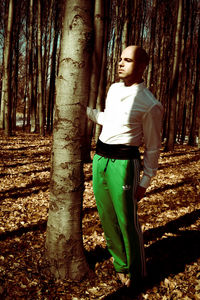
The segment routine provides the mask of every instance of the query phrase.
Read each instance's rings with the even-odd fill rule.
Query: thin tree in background
[[[83,162],[82,158],[84,145],[84,138],[86,119],[86,108],[89,95],[91,58],[93,45],[92,41],[93,29],[92,23],[93,15],[92,1],[71,0],[67,0],[65,10],[61,43],[61,49],[59,67],[59,73],[56,82],[56,90],[55,117],[53,135],[52,162],[50,192],[50,203],[47,227],[47,236],[46,240],[47,258],[50,264],[51,273],[56,277],[61,279],[66,278],[74,280],[80,280],[88,271],[88,266],[84,255],[81,232],[81,211],[83,192]]]
[[[101,75],[101,70],[103,67],[102,61],[103,59],[103,50],[105,34],[105,4],[103,0],[95,0],[94,19],[94,30],[95,34],[94,39],[94,47],[92,61],[92,68],[90,84],[90,93],[89,97],[88,106],[92,108],[95,108],[99,91],[99,87]],[[92,121],[88,120],[87,119],[86,134],[87,143],[86,158],[85,156],[86,161],[90,161],[90,150],[91,142],[93,134],[93,127],[94,125]]]
[[[42,70],[42,35],[41,16],[42,15],[41,8],[41,0],[38,0],[38,22],[37,41],[37,45],[38,49],[37,53],[38,57],[38,88],[37,99],[38,103],[39,119],[39,129],[40,135],[44,135],[44,112],[43,95]]]
[[[5,82],[3,79],[4,64],[3,63],[3,54],[2,55],[2,63],[0,71],[0,101],[1,99],[0,106],[0,129],[4,129],[5,127],[5,107],[3,97],[3,92],[4,88],[3,84],[5,84]],[[1,53],[3,53],[3,50],[5,45],[5,39],[6,25],[7,25],[5,21],[7,13],[6,9],[5,8],[5,2],[1,1],[3,2],[0,2],[0,24],[2,33],[1,40]]]
[[[37,130],[39,126],[39,119],[38,114],[39,116],[38,93],[38,83],[39,85],[38,77],[39,73],[38,72],[39,65],[38,67],[38,5],[37,0],[33,0],[33,25],[32,23],[33,29],[32,50],[32,95],[30,111],[31,124],[30,131],[35,133]],[[34,18],[34,15],[37,15],[37,18]]]
[[[48,95],[47,108],[47,131],[52,133],[53,129],[53,114],[54,108],[55,88],[56,70],[57,62],[57,58],[58,42],[60,34],[60,14],[60,7],[58,1],[56,1],[55,4],[55,12],[54,21],[53,40],[53,46],[51,59],[50,78],[49,91]]]
[[[195,86],[195,92],[194,90],[195,95],[194,98],[195,96],[198,100],[197,113],[197,119],[196,126],[198,142],[197,144],[199,149],[200,149],[200,98],[199,96],[200,90],[199,86],[200,78],[199,72],[197,70]],[[198,34],[198,39],[197,56],[197,69],[200,64],[200,25],[199,23]]]
[[[186,1],[186,9],[190,9],[190,13],[188,16],[189,20],[186,21],[190,23],[189,24],[188,37],[185,37],[185,45],[187,45],[187,49],[184,50],[187,52],[186,60],[185,73],[185,79],[183,83],[183,90],[182,95],[183,93],[182,107],[181,109],[182,113],[182,117],[181,124],[182,122],[181,135],[180,142],[183,144],[187,136],[189,127],[188,126],[188,121],[190,110],[190,100],[192,95],[191,91],[192,87],[192,76],[193,72],[191,72],[191,68],[193,68],[192,64],[193,52],[193,44],[194,40],[193,35],[195,31],[195,18],[196,20],[195,14],[196,16],[195,3],[197,1],[190,1],[188,5],[188,1]]]
[[[190,7],[190,0],[186,0],[185,3],[184,16],[184,25],[182,37],[181,50],[181,58],[182,58],[180,62],[180,73],[178,86],[177,101],[177,107],[178,105],[176,121],[177,119],[176,133],[175,133],[179,142],[181,141],[181,134],[182,124],[184,127],[183,118],[183,114],[186,101],[187,102],[185,98],[183,96],[185,95],[185,91],[189,81],[187,77],[186,76],[186,56],[188,39],[189,30],[188,32],[189,27]]]
[[[48,97],[49,79],[49,72],[51,64],[51,60],[52,40],[52,36],[54,31],[53,24],[53,9],[55,0],[46,1],[48,0],[44,1],[46,2],[42,1],[43,5],[42,6],[42,30],[44,37],[44,42],[42,46],[42,50],[43,58],[42,63],[43,61],[43,70],[42,75],[44,75],[43,80],[43,84],[42,89],[43,97],[44,117],[44,126],[46,126],[47,120],[47,109],[48,105],[47,101]],[[44,9],[46,4],[47,8],[48,6],[48,9]],[[44,17],[45,14],[45,19]]]
[[[122,50],[126,48],[128,44],[128,20],[129,16],[128,7],[128,0],[125,0],[123,4],[124,4],[124,21],[122,33],[122,40],[121,42],[122,46]]]
[[[19,46],[21,23],[20,24],[21,10],[21,1],[15,8],[14,15],[15,21],[15,25],[13,29],[13,36],[12,41],[13,41],[12,62],[11,67],[12,71],[11,86],[12,86],[11,93],[11,105],[12,109],[11,114],[11,122],[12,130],[16,130],[16,116],[18,100],[18,96],[19,78],[18,73],[19,75],[19,57],[20,55]]]
[[[6,35],[5,43],[4,48],[3,72],[2,86],[1,107],[1,117],[0,115],[1,123],[1,128],[3,128],[3,125],[5,121],[5,135],[9,136],[12,132],[11,115],[11,103],[12,105],[11,98],[11,62],[12,40],[12,36],[13,20],[14,2],[15,1],[11,0],[9,2],[8,17]]]
[[[100,78],[98,91],[98,95],[96,103],[96,109],[100,110],[98,111],[103,111],[105,107],[106,88],[107,82],[107,54],[108,40],[109,22],[108,17],[109,19],[109,15],[110,1],[106,1],[104,11],[104,34],[103,47],[102,62]],[[94,138],[95,136],[95,141],[97,141],[99,137],[101,129],[101,125],[96,124],[95,127]]]
[[[157,16],[158,2],[157,0],[154,0],[153,3],[151,21],[151,29],[150,40],[149,57],[151,58],[150,61],[148,68],[147,85],[150,89],[153,82],[154,65],[155,55],[155,46],[156,40],[155,36],[156,32]]]
[[[183,0],[179,0],[178,5],[178,11],[177,24],[175,40],[174,58],[172,76],[170,86],[170,102],[169,115],[168,136],[166,147],[166,150],[173,150],[175,141],[175,134],[176,114],[177,93],[179,74],[179,68],[181,44],[181,37],[183,26]]]
[[[199,91],[200,77],[198,69],[200,65],[200,27],[199,25],[198,32],[198,38],[196,56],[196,76],[194,90],[194,101],[192,113],[192,121],[190,131],[189,139],[188,144],[194,146],[196,143],[196,135],[197,137],[200,131],[200,106]]]
[[[28,98],[27,109],[27,125],[29,129],[30,132],[31,128],[31,124],[32,118],[31,118],[33,103],[33,0],[30,0],[29,15],[29,33],[28,47],[28,95],[27,100]]]

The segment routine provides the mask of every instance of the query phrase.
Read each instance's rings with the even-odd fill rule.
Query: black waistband
[[[99,140],[98,139],[96,146],[96,154],[100,155],[107,158],[116,159],[132,159],[136,158],[138,159],[140,158],[140,154],[137,146],[131,146],[120,144],[108,144],[104,143]]]

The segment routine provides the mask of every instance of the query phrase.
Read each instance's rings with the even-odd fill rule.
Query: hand
[[[138,185],[138,187],[137,187],[135,196],[137,200],[138,201],[139,201],[144,197],[146,190],[147,189],[143,187]]]
[[[91,108],[89,107],[87,107],[86,112],[87,116],[89,117],[89,116],[91,112]]]

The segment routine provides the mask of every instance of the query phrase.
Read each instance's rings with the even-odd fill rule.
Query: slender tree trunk
[[[29,60],[28,66],[29,70],[28,75],[28,98],[27,109],[28,107],[27,116],[27,124],[29,132],[31,129],[31,113],[32,109],[31,108],[33,104],[33,0],[30,0],[29,17],[29,32],[28,51],[28,62]]]
[[[48,93],[49,77],[48,79],[49,74],[49,70],[51,66],[51,58],[52,40],[52,36],[55,28],[53,28],[53,18],[57,17],[53,16],[53,12],[54,0],[50,0],[48,11],[46,15],[46,20],[43,20],[43,22],[47,22],[47,25],[45,31],[44,29],[45,37],[45,43],[43,61],[43,70],[44,74],[43,83],[43,93],[44,113],[44,126],[46,126],[46,130],[48,131],[47,127],[48,105]]]
[[[133,31],[131,43],[134,44],[136,44],[136,38],[137,24],[136,19],[137,21],[138,8],[137,10],[138,6],[138,0],[134,0],[133,3],[133,9],[132,13],[133,17],[132,32]]]
[[[183,144],[185,139],[186,133],[186,112],[187,108],[186,107],[186,103],[184,103],[183,106],[183,111],[182,120],[181,135],[181,143]]]
[[[58,278],[66,278],[74,280],[80,280],[88,271],[88,266],[85,259],[81,235],[81,208],[83,192],[83,178],[82,157],[84,145],[84,139],[86,115],[86,108],[89,95],[91,55],[92,53],[92,35],[93,29],[92,22],[93,14],[92,1],[70,0],[66,1],[65,13],[61,43],[61,48],[59,70],[56,86],[55,120],[54,124],[53,139],[50,200],[49,214],[47,228],[47,236],[46,240],[47,258],[50,264],[52,274]]]
[[[42,72],[42,52],[41,35],[42,37],[41,30],[42,30],[41,25],[41,0],[38,0],[38,23],[37,40],[38,52],[38,101],[39,119],[39,129],[40,135],[44,135],[44,112],[43,95],[43,91]]]
[[[128,7],[128,0],[125,0],[124,3],[124,22],[122,32],[122,42],[121,40],[122,46],[122,50],[126,48],[128,43],[128,14],[129,16]]]
[[[186,63],[186,53],[188,41],[188,27],[189,23],[190,7],[190,0],[184,0],[185,4],[185,9],[183,10],[184,14],[184,25],[183,29],[184,31],[182,35],[181,54],[181,60],[179,66],[179,73],[180,73],[178,85],[177,102],[177,107],[176,126],[175,135],[180,143],[181,141],[181,135],[184,130],[182,132],[182,125],[187,122],[183,121],[183,111],[185,114],[185,104],[188,100],[184,98],[185,94],[185,90],[188,85],[189,78],[186,77],[186,67],[185,69]]]
[[[154,0],[153,5],[152,11],[151,24],[151,29],[150,44],[150,48],[149,52],[150,62],[148,68],[147,85],[150,89],[153,81],[154,65],[154,55],[156,39],[155,38],[156,31],[157,17],[157,0]]]
[[[37,93],[38,89],[38,44],[37,33],[35,39],[36,41],[34,45],[34,40],[32,45],[33,49],[33,54],[32,77],[32,81],[33,79],[32,86],[32,92],[31,111],[31,132],[35,132],[38,130],[39,124],[39,117],[38,119],[39,112],[38,97]],[[36,51],[34,51],[34,46],[36,49]]]
[[[157,81],[157,92],[155,94],[157,98],[157,99],[161,100],[161,95],[162,85],[163,81],[162,83],[163,68],[162,65],[163,65],[164,49],[164,35],[161,40],[160,50],[159,55],[159,63],[158,67],[159,67],[157,75],[158,80]]]
[[[140,42],[142,48],[143,46],[144,34],[145,28],[146,14],[146,1],[143,1],[143,6],[142,10],[143,14],[142,18],[141,31],[141,40]]]
[[[54,107],[55,89],[55,85],[56,71],[57,59],[56,55],[57,53],[57,49],[59,34],[59,28],[58,24],[59,12],[57,2],[56,3],[56,9],[55,7],[56,12],[55,13],[54,32],[53,47],[51,61],[50,83],[49,88],[48,100],[47,115],[47,130],[48,132],[52,132],[53,128],[53,113]]]
[[[4,96],[5,90],[5,81],[4,79],[2,80],[1,93],[1,99],[0,114],[0,129],[5,129],[5,100]],[[3,76],[4,72],[4,69],[2,73],[2,79],[3,78],[6,78]],[[4,68],[4,63],[3,65],[3,70]]]
[[[104,28],[104,42],[103,49],[102,64],[100,78],[98,94],[96,105],[96,109],[100,110],[98,111],[103,111],[105,106],[106,89],[107,77],[107,71],[106,73],[107,67],[107,55],[108,35],[108,28],[109,24],[108,20],[109,14],[110,2],[108,1],[107,0],[104,11],[105,12],[104,17],[104,23],[105,21]],[[95,136],[95,141],[97,141],[99,137],[101,129],[101,125],[96,124],[95,129],[94,138]]]
[[[178,86],[179,70],[180,50],[181,48],[181,37],[183,25],[183,0],[179,0],[178,9],[177,26],[175,40],[174,60],[173,65],[173,69],[171,82],[170,87],[170,107],[169,111],[170,113],[168,131],[168,138],[166,146],[166,150],[173,150],[174,146],[175,138],[175,132],[176,116],[177,90]]]
[[[143,19],[142,17],[143,13],[143,1],[140,0],[138,3],[137,13],[136,26],[137,24],[136,31],[136,45],[140,45],[141,43],[141,31]]]
[[[25,57],[26,67],[25,79],[24,90],[24,99],[23,116],[23,130],[25,130],[26,125],[27,125],[28,109],[28,103],[27,98],[28,100],[28,93],[29,75],[29,42],[28,44],[29,36],[29,28],[28,19],[29,11],[29,7],[27,4],[26,13],[27,17],[26,18],[26,29],[25,33],[26,41],[26,59]]]
[[[3,59],[2,63],[1,72],[0,74],[2,79],[1,82],[1,88],[0,101],[1,99],[0,106],[0,129],[5,129],[5,107],[4,98],[5,84],[5,80],[3,79],[4,75],[3,76],[5,68],[4,61],[4,56],[3,54]],[[6,25],[7,27],[6,21],[8,13],[8,12],[5,7],[6,7],[5,5],[3,10],[2,8],[2,15],[4,18],[4,22],[2,23],[3,27],[2,30],[4,34],[3,33],[4,41],[4,49],[5,49],[6,31]],[[3,9],[3,4],[2,7]]]
[[[196,145],[196,137],[198,133],[196,132],[200,131],[198,129],[200,126],[200,102],[199,91],[200,77],[198,69],[200,65],[200,28],[199,26],[198,33],[197,54],[196,55],[196,76],[194,90],[194,100],[192,116],[192,121],[189,136],[189,140],[188,144],[191,145]]]
[[[92,69],[90,85],[90,93],[88,106],[95,109],[97,100],[99,88],[102,64],[103,47],[104,35],[105,31],[104,23],[105,25],[104,6],[104,1],[102,0],[96,0],[95,3],[94,18],[95,38],[93,54],[92,61]],[[93,134],[93,123],[91,120],[87,120],[86,129],[87,149],[85,155],[85,160],[88,161],[90,160],[90,154],[91,142]]]
[[[11,49],[12,41],[12,36],[13,20],[14,0],[9,0],[8,18],[6,36],[4,48],[4,54],[3,69],[2,96],[1,100],[2,112],[2,116],[1,120],[4,120],[3,116],[5,116],[5,131],[5,135],[9,136],[12,132],[11,115],[11,103],[12,105],[11,98],[11,55],[12,47]],[[5,110],[5,115],[4,114],[4,108]],[[0,125],[3,125],[3,121],[2,124]]]
[[[56,69],[56,65],[57,65],[56,61],[56,57],[58,40],[59,35],[57,31],[55,33],[53,48],[52,54],[51,73],[50,77],[49,96],[48,100],[47,117],[47,130],[48,132],[52,132],[53,128],[53,115],[54,105],[55,91],[55,87]]]
[[[116,17],[115,24],[114,32],[113,49],[112,60],[111,79],[109,83],[109,85],[115,81],[116,77],[116,68],[118,64],[118,58],[119,48],[120,34],[118,21],[119,19],[120,10],[118,5],[116,5],[115,8],[115,19]]]
[[[17,106],[18,100],[18,90],[19,80],[18,76],[19,70],[19,55],[20,57],[19,48],[20,27],[20,14],[21,8],[20,4],[17,5],[19,5],[16,9],[14,15],[15,23],[15,27],[13,31],[13,45],[14,45],[13,49],[12,62],[12,66],[11,66],[13,70],[11,72],[13,73],[12,84],[12,115],[11,113],[12,129],[15,130],[16,128]]]

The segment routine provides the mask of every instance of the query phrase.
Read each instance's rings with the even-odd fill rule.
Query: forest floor
[[[91,279],[86,278],[79,283],[68,281],[56,281],[43,275],[43,261],[47,218],[48,214],[49,194],[50,164],[51,138],[17,132],[15,136],[8,138],[0,135],[0,299],[10,300],[17,299],[70,299],[74,300],[93,299],[188,299],[200,299],[200,175],[200,151],[195,147],[176,145],[174,152],[162,152],[158,172],[146,194],[145,198],[139,202],[139,216],[144,234],[144,238],[148,275],[144,287],[136,292],[123,288],[118,280],[112,265],[111,259],[107,251],[103,233],[97,213],[92,187],[92,170],[91,163],[85,164],[84,168],[85,176],[85,187],[83,209],[83,240],[89,264],[95,275]]]

